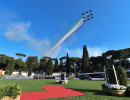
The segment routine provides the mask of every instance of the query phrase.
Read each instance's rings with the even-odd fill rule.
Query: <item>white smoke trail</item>
[[[66,34],[54,47],[45,55],[48,56],[49,56],[53,50],[54,50],[61,44],[71,35],[83,24],[84,19],[82,18],[77,25]]]

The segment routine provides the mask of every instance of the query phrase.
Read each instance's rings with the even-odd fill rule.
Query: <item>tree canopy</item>
[[[66,65],[65,63],[66,73],[69,74],[71,73],[71,69],[70,60],[67,52]]]
[[[21,53],[17,53],[15,54],[19,57],[26,57],[26,55]]]
[[[32,72],[37,70],[38,68],[38,60],[37,56],[29,56],[27,59],[26,64],[28,67],[28,76],[31,76]]]
[[[84,72],[89,72],[89,66],[90,68],[89,63],[89,57],[86,45],[84,45],[83,50],[82,62],[81,71]]]
[[[24,61],[21,60],[23,59],[16,59],[15,62],[15,70],[17,70],[21,72],[21,71],[25,71],[27,67],[27,66]]]
[[[47,63],[46,74],[47,75],[52,75],[53,73],[53,64],[51,59],[50,57]]]

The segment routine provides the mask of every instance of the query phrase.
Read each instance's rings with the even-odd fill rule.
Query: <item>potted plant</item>
[[[112,94],[118,96],[124,96],[125,95],[126,87],[121,85],[111,84],[109,87],[111,95]]]

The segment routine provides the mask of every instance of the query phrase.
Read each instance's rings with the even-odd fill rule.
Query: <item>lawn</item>
[[[130,100],[130,97],[119,97],[110,95],[102,92],[101,84],[106,82],[104,81],[96,81],[80,80],[70,80],[68,84],[64,85],[60,85],[62,86],[76,90],[88,93],[88,94],[80,96],[70,97],[61,98],[49,99],[52,100]],[[21,88],[21,91],[24,92],[29,92],[40,91],[44,91],[42,87],[43,86],[47,86],[58,85],[60,84],[55,84],[55,80],[53,79],[42,79],[38,80],[28,79],[8,79],[4,80],[0,80],[0,86],[5,85],[10,83],[13,84],[11,83],[16,83],[20,84]]]

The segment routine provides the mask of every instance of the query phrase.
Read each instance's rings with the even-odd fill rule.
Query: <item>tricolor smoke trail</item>
[[[67,40],[71,35],[74,34],[76,31],[78,31],[84,24],[86,24],[89,20],[86,20],[86,21],[84,20],[84,18],[81,18],[80,21],[56,43],[56,45],[53,46],[53,48],[47,53],[46,56],[49,56],[58,46],[60,46],[64,41]],[[85,16],[89,14],[86,14]],[[85,21],[85,22],[84,21]]]

